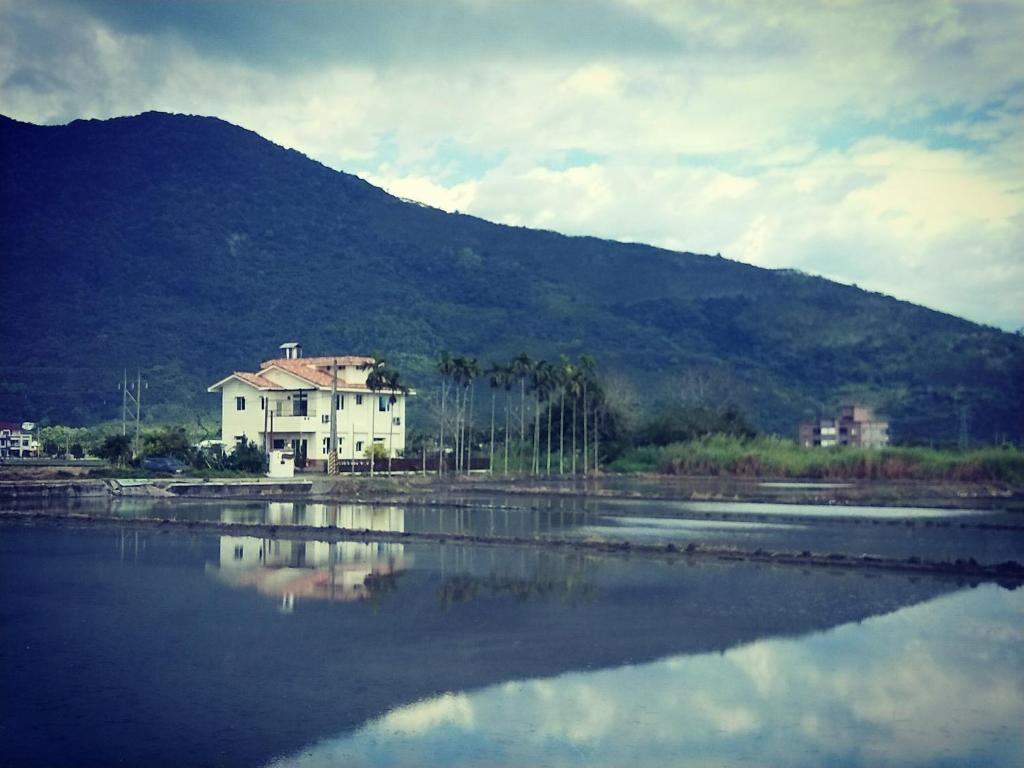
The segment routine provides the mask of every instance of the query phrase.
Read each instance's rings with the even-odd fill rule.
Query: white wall
[[[337,426],[341,459],[361,458],[370,441],[371,421],[375,437],[384,444],[388,445],[390,420],[397,417],[401,423],[390,428],[392,455],[404,452],[406,428],[406,396],[398,395],[395,404],[387,404],[388,395],[352,390],[338,389],[344,400],[344,407],[338,411]],[[265,398],[272,409],[277,401],[284,401],[285,414],[292,412],[288,398],[296,392],[264,392],[234,378],[222,387],[222,440],[229,446],[235,445],[237,435],[242,435],[264,447],[264,412],[261,408],[261,397]],[[307,439],[307,459],[325,460],[324,439],[330,437],[331,390],[306,389],[309,417],[282,416],[274,418],[273,437],[287,441],[294,439]],[[236,400],[239,396],[246,398],[245,411],[237,411]],[[390,411],[378,411],[378,397],[383,397]],[[355,451],[356,443],[362,443],[362,450]],[[363,404],[356,404],[360,396]]]
[[[222,440],[230,448],[235,444],[237,436],[242,435],[263,447],[263,428],[264,412],[261,408],[261,396],[265,398],[266,394],[247,384],[233,379],[222,387]],[[245,397],[245,411],[237,410],[236,397]]]

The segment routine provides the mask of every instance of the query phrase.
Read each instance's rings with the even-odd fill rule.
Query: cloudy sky
[[[235,1],[0,0],[0,113],[36,123],[56,123],[157,110],[219,116],[408,198],[502,222],[712,253],[766,267],[793,267],[1012,330],[1024,324],[1024,2],[795,0],[551,0]]]

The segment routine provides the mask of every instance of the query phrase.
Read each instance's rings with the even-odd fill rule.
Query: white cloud
[[[501,4],[475,3],[468,10],[484,38],[451,58],[412,53],[409,66],[387,59],[333,57],[284,68],[253,55],[215,54],[209,40],[192,41],[183,27],[174,34],[115,28],[77,8],[0,2],[0,99],[11,116],[39,122],[128,114],[150,109],[221,116],[339,169],[358,172],[400,196],[507,222],[714,253],[766,266],[795,266],[1008,328],[1024,324],[1020,246],[1024,219],[1024,65],[1017,51],[1024,32],[1024,6],[999,2],[794,4],[780,0],[758,4],[637,0],[606,14],[610,22],[659,28],[676,46],[627,44],[616,49],[614,28],[595,45],[563,50],[549,34],[530,49],[526,26],[517,26],[516,51],[532,51],[514,58],[500,32]],[[576,164],[550,160],[584,153]],[[505,55],[483,56],[489,44]],[[405,45],[430,45],[411,36]],[[321,42],[325,31],[305,30]]]

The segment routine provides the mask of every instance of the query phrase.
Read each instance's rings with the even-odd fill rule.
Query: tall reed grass
[[[656,472],[664,474],[823,479],[896,479],[941,480],[1024,484],[1024,451],[1011,446],[986,448],[967,451],[942,450],[919,447],[896,447],[873,449],[845,447],[823,448],[803,448],[788,440],[771,437],[745,439],[724,435],[713,435],[696,440],[662,446],[642,446],[628,450],[608,468],[618,472]]]

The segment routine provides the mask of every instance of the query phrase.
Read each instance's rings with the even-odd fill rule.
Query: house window
[[[260,400],[260,410],[264,410],[266,409],[267,399],[261,395]]]
[[[357,405],[362,405],[363,403],[363,395],[359,394],[358,393],[355,397],[356,406]]]
[[[378,411],[383,412],[388,411],[390,408],[389,396],[384,396],[382,395],[378,397]]]
[[[246,408],[246,402],[244,396],[236,396],[235,400],[236,402],[236,411],[244,411]]]
[[[244,551],[243,546],[238,545],[234,547],[234,559],[239,560],[243,559],[243,555]]]
[[[355,449],[356,453],[358,453],[362,452],[364,448],[363,449],[364,444],[363,441],[356,441],[355,445]]]
[[[331,442],[329,437],[325,437],[323,440],[323,452],[325,455],[330,453],[331,449]]]
[[[396,416],[397,417],[393,417],[393,425],[396,426],[400,426],[401,424],[401,418]]]
[[[344,409],[344,394],[335,394],[335,409],[340,410]]]
[[[322,417],[322,423],[326,424],[330,422],[330,415],[328,414],[323,414]]]
[[[285,447],[285,439],[273,439],[273,449],[278,450],[283,450]]]
[[[292,416],[302,416],[304,417],[308,415],[308,407],[307,394],[304,392],[299,392],[292,398]]]

